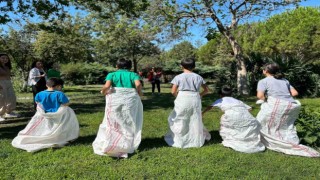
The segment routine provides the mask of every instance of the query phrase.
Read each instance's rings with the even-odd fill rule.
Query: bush
[[[62,64],[61,67],[61,74],[63,79],[65,80],[66,84],[76,85],[95,84],[103,84],[106,76],[110,71],[114,71],[116,70],[115,68],[106,66],[102,64],[98,63],[94,62],[96,63],[74,63]]]
[[[320,108],[312,108],[303,107],[296,122],[296,125],[297,131],[302,143],[308,145],[316,147],[320,147]]]

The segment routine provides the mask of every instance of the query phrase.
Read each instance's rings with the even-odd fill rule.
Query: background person
[[[55,62],[52,66],[53,67],[49,69],[47,73],[47,79],[54,78],[52,77],[59,78],[60,80],[61,76],[60,67],[59,63]]]
[[[3,53],[0,53],[0,121],[4,121],[6,117],[7,118],[11,118],[18,117],[18,115],[12,112],[16,109],[16,98],[14,90],[12,85],[11,78],[11,68],[12,70],[11,62],[7,54]]]
[[[34,104],[34,110],[36,110],[37,105],[34,99],[37,93],[41,92],[42,91],[47,89],[46,84],[47,77],[45,72],[43,68],[43,64],[41,61],[37,61],[32,64],[32,68],[29,73],[28,81],[28,85],[32,87],[33,96]]]

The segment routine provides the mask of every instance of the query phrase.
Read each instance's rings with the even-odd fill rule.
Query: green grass
[[[219,120],[222,113],[216,109],[207,113],[203,120],[205,125],[212,135],[212,139],[200,148],[180,149],[167,146],[163,139],[168,127],[167,118],[173,107],[174,99],[170,93],[170,88],[168,84],[162,84],[162,94],[152,96],[150,92],[150,85],[146,83],[147,87],[144,89],[145,95],[142,99],[144,106],[144,124],[142,133],[143,137],[138,150],[127,159],[119,159],[94,155],[91,145],[96,135],[99,125],[103,118],[105,101],[103,96],[98,93],[101,86],[74,86],[65,88],[65,92],[71,99],[71,107],[75,110],[80,126],[80,137],[76,141],[61,149],[46,149],[36,153],[29,153],[12,147],[11,142],[18,132],[23,129],[32,115],[32,94],[18,94],[18,111],[24,117],[11,120],[0,124],[0,179],[320,179],[320,159],[291,156],[267,150],[263,153],[247,154],[237,152],[222,146],[219,134]],[[301,101],[305,106],[316,107],[320,104],[319,99],[302,99]],[[253,112],[255,116],[260,108],[255,104],[255,97],[241,99],[254,108]],[[218,98],[213,93],[203,98],[203,107],[207,106]],[[21,97],[31,97],[26,99]]]

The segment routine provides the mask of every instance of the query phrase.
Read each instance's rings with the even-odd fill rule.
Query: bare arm
[[[204,89],[203,90],[200,94],[201,97],[205,96],[204,95],[208,94],[209,90],[208,86],[206,84],[202,84],[202,86],[200,86]]]
[[[257,91],[257,98],[261,100],[265,100],[265,96],[263,91]]]
[[[111,87],[111,81],[109,80],[108,79],[103,87],[102,86],[101,94],[106,95],[107,95],[107,94]]]
[[[290,90],[291,96],[295,97],[296,95],[297,97],[298,93],[295,88],[291,88]]]
[[[174,84],[173,83],[171,90],[172,95],[176,97],[178,93],[178,86]]]
[[[144,95],[142,93],[142,86],[140,80],[136,80],[134,81],[135,83],[136,88],[138,95],[139,93],[139,97],[140,96]]]

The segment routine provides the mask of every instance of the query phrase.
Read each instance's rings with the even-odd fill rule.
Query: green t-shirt
[[[49,79],[53,77],[57,78],[61,78],[60,72],[56,70],[52,69],[49,69],[47,73],[47,78]]]
[[[110,80],[112,84],[112,87],[116,87],[131,88],[135,88],[135,82],[136,80],[140,80],[140,76],[136,73],[124,69],[120,69],[116,71],[108,74],[106,78],[106,81]]]

